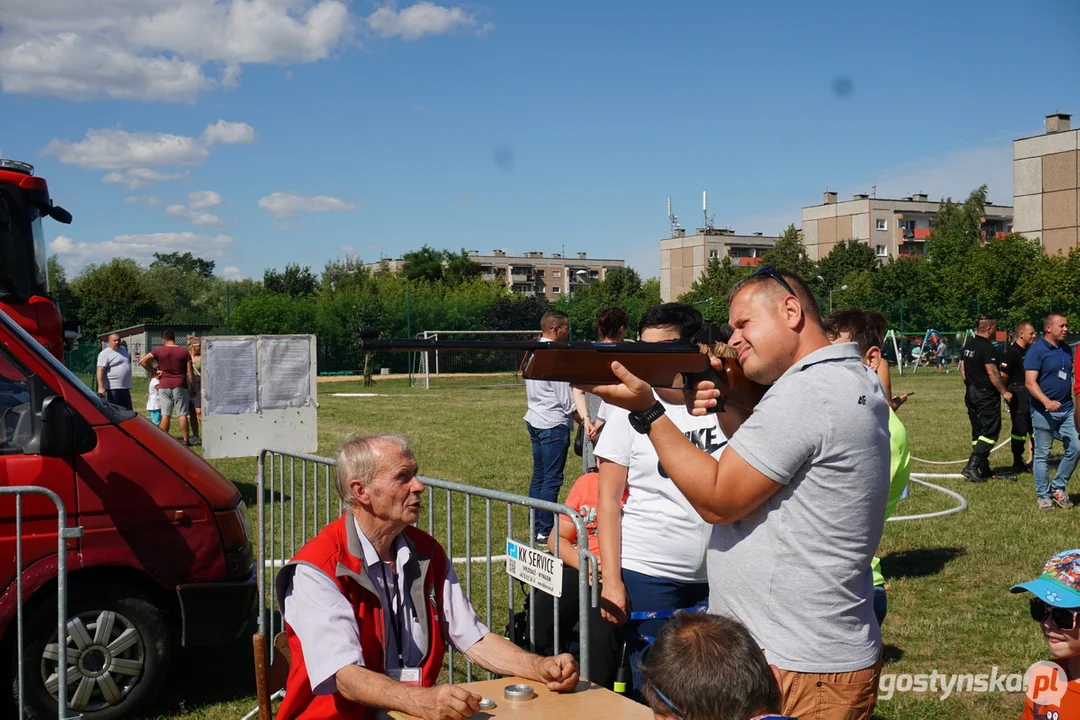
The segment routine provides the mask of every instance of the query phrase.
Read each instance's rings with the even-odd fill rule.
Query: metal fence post
[[[56,557],[57,581],[57,720],[66,720],[68,703],[67,662],[67,541],[82,536],[82,527],[67,527],[66,509],[60,497],[50,489],[36,486],[12,486],[0,488],[0,495],[13,495],[16,508],[16,598],[18,604],[16,614],[18,711],[20,719],[24,716],[25,689],[24,685],[25,671],[23,664],[25,658],[23,630],[24,626],[22,528],[22,495],[41,495],[51,500],[57,510],[57,553]]]

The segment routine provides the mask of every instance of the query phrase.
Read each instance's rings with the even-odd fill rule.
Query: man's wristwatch
[[[658,419],[665,414],[665,407],[660,401],[656,401],[651,407],[646,410],[641,412],[633,411],[629,412],[629,423],[634,430],[641,434],[648,434],[652,424]]]

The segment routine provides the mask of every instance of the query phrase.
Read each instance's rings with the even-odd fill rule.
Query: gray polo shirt
[[[881,650],[881,634],[872,609],[873,583],[870,564],[881,538],[889,484],[890,460],[889,407],[878,377],[860,362],[856,343],[843,343],[816,350],[790,368],[770,389],[729,443],[729,449],[766,476],[783,485],[766,503],[740,521],[713,527],[707,559],[711,612],[735,617],[746,624],[772,663],[785,670],[813,673],[849,672],[873,666]]]

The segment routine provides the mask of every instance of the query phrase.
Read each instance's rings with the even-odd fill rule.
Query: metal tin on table
[[[505,687],[504,692],[504,699],[511,701],[522,701],[531,700],[535,695],[533,687],[525,684],[512,684]]]

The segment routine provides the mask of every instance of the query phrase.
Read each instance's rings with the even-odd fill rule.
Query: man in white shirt
[[[576,412],[569,383],[539,380],[525,380],[528,408],[524,418],[530,435],[533,459],[533,471],[528,496],[556,503],[563,481],[563,474]],[[550,311],[541,316],[541,342],[566,341],[569,335],[569,319],[567,314],[559,311]],[[545,544],[554,524],[553,513],[546,511],[536,511],[536,540]]]
[[[106,399],[109,403],[121,406],[129,410],[133,409],[130,391],[132,386],[132,376],[131,361],[127,349],[121,345],[121,339],[118,334],[114,333],[108,337],[108,346],[98,354],[96,375],[98,394]]]
[[[381,718],[389,711],[399,711],[431,720],[460,720],[478,712],[480,697],[457,685],[436,686],[447,642],[483,668],[501,675],[514,675],[542,683],[554,691],[572,691],[578,680],[577,665],[569,653],[547,658],[528,653],[487,629],[474,612],[442,547],[429,535],[413,526],[419,516],[424,485],[419,481],[417,460],[403,437],[394,436],[348,438],[338,458],[336,485],[349,510],[311,539],[278,575],[276,589],[291,653],[286,695],[276,717],[281,720],[303,717],[370,717],[364,713],[373,708]]]

